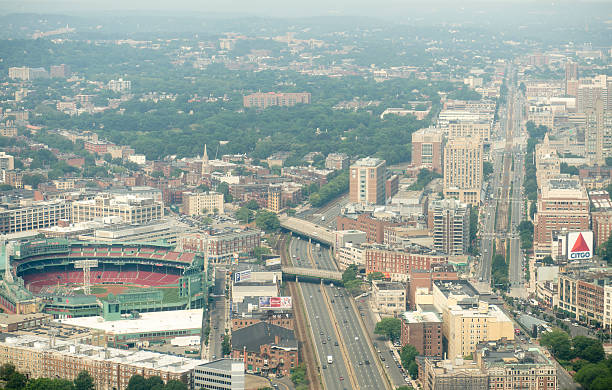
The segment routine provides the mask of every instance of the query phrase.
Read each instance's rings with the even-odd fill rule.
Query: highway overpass
[[[281,217],[279,220],[282,228],[298,235],[328,246],[333,246],[335,240],[334,231],[331,230],[325,227],[303,219],[292,217]]]
[[[342,273],[338,271],[334,271],[318,269],[310,268],[293,267],[283,266],[282,269],[284,279],[289,279],[293,280],[296,277],[301,280],[308,279],[314,279],[333,282],[340,282],[342,279]]]

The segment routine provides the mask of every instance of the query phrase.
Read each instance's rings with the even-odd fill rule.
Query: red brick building
[[[599,212],[594,212],[591,214],[592,218],[592,226],[594,241],[595,248],[603,244],[607,241],[610,236],[612,229],[612,211],[603,211]]]
[[[365,232],[367,242],[384,244],[384,230],[386,226],[402,226],[402,223],[375,219],[369,214],[361,214],[354,218],[341,215],[337,217],[337,230],[341,231],[344,230],[357,230]]]
[[[112,146],[116,146],[114,144],[106,142],[100,141],[85,141],[84,144],[84,149],[92,153],[98,154],[98,155],[107,153],[108,149],[108,147]]]
[[[416,309],[415,302],[415,297],[417,289],[426,289],[431,292],[434,280],[459,280],[458,275],[453,265],[449,264],[432,264],[431,268],[427,270],[417,269],[411,270],[408,284],[408,307],[414,310]]]
[[[429,312],[407,312],[402,315],[401,330],[401,346],[409,344],[415,347],[420,355],[442,357],[443,350],[442,341],[442,321],[440,317],[437,313]]]
[[[291,370],[299,365],[298,356],[298,343],[293,330],[264,322],[260,322],[253,325],[236,330],[232,332],[232,347],[231,358],[244,360],[246,371],[250,373],[260,373],[265,374],[269,373],[289,375]]]
[[[391,280],[398,281],[406,281],[410,273],[414,270],[430,270],[433,264],[443,264],[447,262],[447,257],[435,255],[410,253],[402,250],[396,250],[369,248],[365,250],[365,257],[366,273],[377,272],[381,272],[387,275]]]
[[[232,332],[261,322],[264,322],[278,326],[288,329],[294,329],[294,318],[292,313],[264,313],[259,316],[246,318],[240,317],[236,317],[232,318]]]

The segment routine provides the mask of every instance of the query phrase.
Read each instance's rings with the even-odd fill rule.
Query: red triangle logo
[[[572,248],[571,252],[579,252],[590,251],[590,250],[587,244],[582,235],[582,233],[580,233],[577,239]]]

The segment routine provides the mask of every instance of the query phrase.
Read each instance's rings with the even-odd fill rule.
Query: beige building
[[[155,201],[151,198],[143,198],[130,195],[122,195],[114,196],[107,193],[97,195],[96,198],[73,202],[72,207],[72,222],[75,223],[90,221],[97,218],[102,218],[116,216],[121,217],[125,223],[132,224],[141,224],[160,219],[164,216],[164,207],[162,202]]]
[[[0,211],[0,233],[5,234],[9,234],[46,228],[57,225],[59,220],[70,220],[72,208],[70,203],[63,200],[53,200],[55,201],[26,202],[18,207],[2,211]]]
[[[146,351],[107,348],[58,340],[52,340],[36,335],[23,335],[15,337],[8,337],[0,343],[0,363],[10,363],[15,365],[16,370],[31,378],[60,378],[74,381],[81,371],[86,370],[92,376],[96,390],[122,390],[127,389],[130,378],[134,375],[141,375],[145,377],[158,376],[165,382],[169,380],[177,380],[187,384],[193,369],[205,361],[197,359],[186,359],[182,357]]]
[[[404,284],[397,282],[385,282],[378,280],[374,280],[372,287],[372,296],[375,310],[382,315],[390,315],[395,316],[406,311],[406,300],[407,292],[406,287]]]
[[[535,154],[536,176],[538,187],[541,187],[545,181],[560,174],[560,160],[556,148],[550,145],[548,134],[546,134],[543,143],[537,144],[535,147]]]
[[[463,255],[467,253],[469,247],[470,227],[470,207],[466,204],[460,202],[454,199],[444,199],[432,202],[429,209],[429,213],[433,218],[433,246],[436,251],[449,255]]]
[[[449,141],[445,146],[444,157],[444,196],[455,198],[464,203],[468,203],[474,205],[479,205],[482,186],[483,166],[483,144],[480,139],[468,138],[458,138]]]
[[[182,213],[189,215],[201,215],[205,209],[207,213],[224,214],[224,198],[223,194],[215,192],[203,192],[199,193],[189,192],[183,192],[183,202]]]
[[[590,164],[605,165],[605,159],[612,156],[612,110],[605,108],[605,102],[601,99],[597,99],[594,103],[593,107],[585,108],[584,112],[586,117],[585,136],[585,156]]]
[[[445,140],[443,130],[436,128],[430,127],[417,130],[412,135],[412,166],[416,168],[424,168],[432,170],[438,173],[442,173],[444,144]]]
[[[349,197],[351,203],[374,204],[385,204],[385,184],[386,174],[385,161],[377,158],[367,157],[355,162],[350,168],[350,192]]]
[[[488,142],[490,139],[491,123],[486,121],[469,121],[451,120],[448,124],[445,130],[446,134],[449,139],[462,138],[478,138],[484,142]]]
[[[551,105],[530,105],[527,115],[527,120],[533,122],[537,126],[543,125],[547,127],[552,130],[554,130],[554,114]]]
[[[458,390],[470,389],[471,390],[489,390],[488,381],[488,375],[481,371],[480,367],[472,360],[457,359],[451,360],[440,360],[436,358],[426,357],[423,362],[419,370],[419,379],[423,386],[423,390],[437,390],[441,389]]]
[[[448,310],[443,312],[443,332],[448,341],[448,357],[461,357],[471,355],[476,349],[477,344],[483,341],[495,341],[504,338],[510,340],[514,340],[514,327],[512,321],[502,312],[500,308],[494,305],[490,305],[483,301],[478,301],[477,305],[472,303],[468,304],[460,302],[454,305],[449,306]]]
[[[13,170],[14,168],[14,157],[5,153],[6,152],[0,152],[0,169],[7,170]]]

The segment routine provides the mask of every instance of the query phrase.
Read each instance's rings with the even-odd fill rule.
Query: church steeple
[[[205,143],[202,159],[204,163],[205,164],[207,165],[209,161],[208,155],[207,152],[207,146]]]

